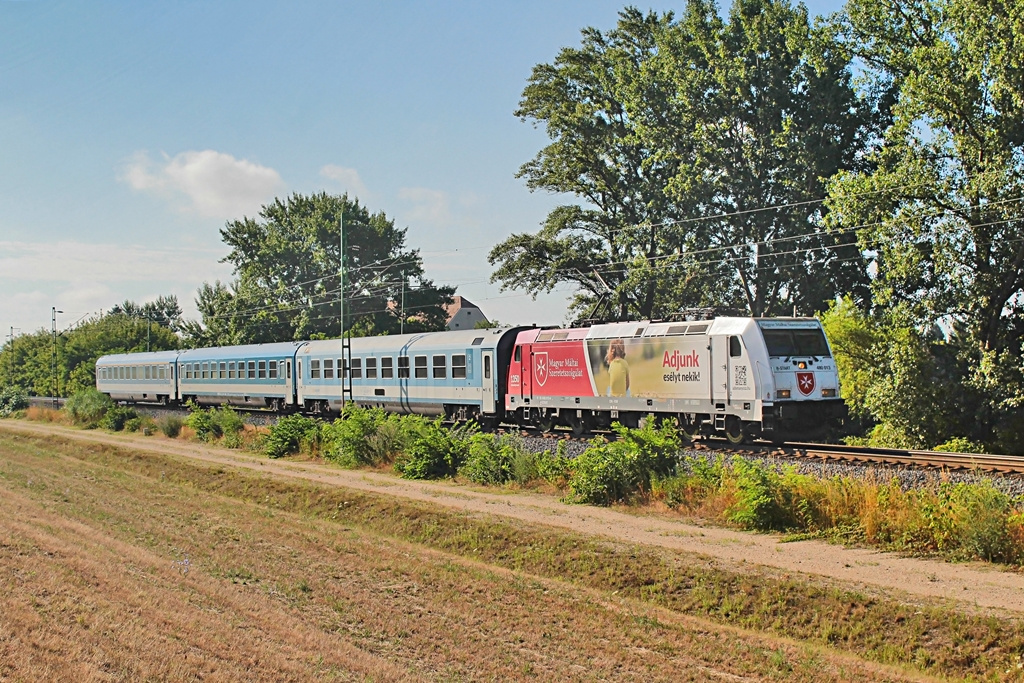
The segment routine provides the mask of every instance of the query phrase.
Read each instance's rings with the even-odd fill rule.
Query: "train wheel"
[[[747,435],[744,430],[741,420],[733,415],[726,418],[725,427],[725,435],[727,440],[730,444],[737,445],[743,444],[747,439]]]
[[[537,429],[543,433],[550,433],[554,427],[554,418],[548,414],[539,418],[536,422]]]

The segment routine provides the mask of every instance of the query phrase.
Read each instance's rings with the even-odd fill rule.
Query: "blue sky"
[[[514,232],[534,231],[559,198],[529,191],[513,174],[547,142],[543,133],[512,115],[533,65],[552,60],[560,47],[578,44],[581,27],[611,28],[623,3],[597,0],[554,2],[73,2],[0,0],[0,317],[2,335],[48,327],[51,305],[63,310],[61,328],[128,298],[141,302],[174,293],[193,318],[195,289],[204,281],[230,280],[218,231],[226,220],[256,214],[262,202],[293,192],[348,191],[408,229],[407,244],[422,251],[428,277],[451,285],[502,323],[559,323],[564,320],[567,290],[532,299],[489,283],[488,249]],[[833,0],[806,2],[812,14],[836,11],[841,4]],[[661,11],[680,8],[681,4],[639,5]]]

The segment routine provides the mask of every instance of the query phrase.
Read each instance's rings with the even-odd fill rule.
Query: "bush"
[[[264,452],[271,458],[277,458],[296,453],[305,445],[311,445],[318,441],[320,430],[320,423],[316,420],[299,415],[290,415],[280,419],[271,427],[263,445]]]
[[[14,412],[28,408],[29,404],[27,397],[16,387],[10,385],[0,389],[0,418],[8,417]]]
[[[954,437],[935,447],[933,450],[941,452],[983,454],[988,452],[983,445],[971,441],[964,437]]]
[[[170,438],[177,438],[181,432],[184,421],[180,416],[174,415],[166,415],[157,420],[157,426],[164,435]]]
[[[137,419],[139,417],[137,412],[134,408],[127,406],[114,405],[108,409],[100,422],[100,426],[111,431],[120,431],[124,429],[129,421]]]
[[[739,459],[733,462],[731,471],[735,488],[735,501],[726,511],[725,515],[728,520],[746,529],[767,530],[786,528],[787,524],[786,514],[778,503],[776,495],[779,488],[779,474],[760,463]]]
[[[539,478],[559,488],[564,488],[571,477],[573,459],[566,454],[566,441],[559,441],[554,453],[548,450],[538,454],[534,458],[534,464]]]
[[[513,479],[513,469],[514,461],[519,451],[500,437],[486,434],[475,434],[468,440],[465,461],[459,469],[459,474],[475,483],[487,485],[501,485]]]
[[[381,427],[388,419],[384,411],[378,408],[365,409],[350,404],[345,406],[341,417],[330,424],[324,424],[322,432],[324,457],[349,467],[355,467],[367,465],[375,465],[382,461],[376,438]]]
[[[64,410],[71,418],[74,423],[82,426],[93,427],[97,426],[108,410],[114,407],[114,402],[106,395],[93,388],[89,388],[74,393],[65,403]]]
[[[570,501],[603,505],[626,500],[636,495],[645,496],[650,492],[655,479],[666,476],[675,470],[680,443],[676,429],[669,423],[655,426],[654,421],[648,421],[643,428],[631,430],[617,423],[612,427],[619,436],[619,440],[609,443],[598,437],[586,451],[573,462],[569,481]]]
[[[214,420],[213,410],[207,410],[194,403],[189,403],[190,415],[185,419],[184,424],[192,430],[200,441],[207,442],[211,441],[221,436],[220,425]]]
[[[472,423],[448,429],[442,426],[442,418],[425,424],[416,438],[411,439],[405,454],[396,461],[395,468],[405,479],[434,479],[454,476],[462,465],[468,455],[470,439],[478,428]]]
[[[143,425],[145,418],[141,416],[137,416],[127,420],[124,424],[124,430],[128,432],[138,432],[142,430]]]
[[[241,415],[235,410],[229,406],[223,406],[218,409],[212,409],[209,411],[211,420],[214,428],[214,432],[227,437],[232,435],[236,436],[243,430],[245,423]]]

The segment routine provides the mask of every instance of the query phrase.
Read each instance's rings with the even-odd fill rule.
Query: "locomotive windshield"
[[[823,331],[819,329],[762,329],[768,351],[770,357],[804,356],[831,357]]]

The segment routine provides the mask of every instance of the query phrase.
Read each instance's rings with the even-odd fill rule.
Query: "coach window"
[[[204,361],[201,365],[201,379],[209,379],[209,363]]]
[[[256,379],[257,375],[256,374],[256,361],[247,361],[248,379]]]
[[[739,337],[735,336],[729,336],[729,343],[730,357],[741,357],[741,346]]]
[[[366,379],[377,379],[377,359],[370,357],[365,359],[366,371]]]
[[[219,362],[219,379],[228,379],[227,362]]]
[[[491,379],[491,358],[488,354],[483,357],[484,363],[483,371],[485,379]]]
[[[162,380],[166,379],[166,370],[165,366],[161,365],[159,366],[158,367],[158,380]]]
[[[398,356],[398,378],[409,378],[410,374],[409,357],[407,356]]]
[[[351,361],[351,375],[352,379],[362,379],[362,358],[352,358]]]
[[[381,379],[393,379],[393,357],[384,357],[380,359],[381,361]]]
[[[125,378],[125,374],[126,366],[119,366],[118,369],[118,375],[117,379],[122,380],[126,379]]]
[[[447,368],[445,355],[434,355],[432,364],[433,366],[433,370],[432,375],[433,379],[446,379],[447,374],[446,371]]]
[[[131,369],[131,379],[135,380],[138,379],[138,366],[132,366]]]
[[[258,379],[266,379],[267,377],[266,361],[261,359],[258,363]]]
[[[459,379],[466,378],[467,375],[466,370],[466,354],[452,354],[452,379]]]
[[[278,379],[278,362],[274,360],[271,361],[270,360],[268,365],[269,379]]]
[[[144,379],[149,380],[151,379],[150,372],[150,366],[146,365],[148,366],[144,366]]]
[[[310,375],[311,379],[320,379],[320,361],[317,359],[312,359],[310,362]]]
[[[334,379],[334,363],[333,359],[325,359],[323,362],[323,379]]]
[[[415,378],[420,379],[424,379],[428,377],[427,368],[427,356],[414,356]]]
[[[228,361],[228,379],[237,379],[236,366],[236,361]]]

